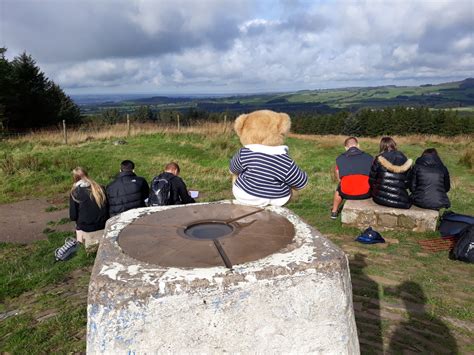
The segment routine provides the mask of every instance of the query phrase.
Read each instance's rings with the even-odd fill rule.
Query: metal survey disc
[[[155,212],[139,218],[126,226],[119,234],[118,242],[123,252],[136,260],[167,267],[202,267],[225,266],[231,269],[233,265],[254,261],[275,253],[291,243],[295,234],[294,226],[284,217],[270,211],[255,207],[230,204],[191,205]]]

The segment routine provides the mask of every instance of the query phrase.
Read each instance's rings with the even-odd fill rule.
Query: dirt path
[[[23,243],[28,243],[47,238],[43,232],[47,228],[53,229],[57,231],[74,231],[74,223],[70,222],[63,224],[58,224],[54,225],[50,222],[57,222],[68,217],[68,211],[65,198],[60,197],[52,200],[42,199],[31,199],[9,204],[0,204],[0,242]]]

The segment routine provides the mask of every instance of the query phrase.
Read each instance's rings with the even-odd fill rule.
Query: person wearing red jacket
[[[356,137],[349,137],[344,141],[345,152],[337,157],[336,162],[335,172],[339,182],[338,186],[334,194],[333,205],[331,212],[331,219],[336,219],[338,215],[338,210],[344,199],[353,200],[367,199],[371,197],[370,193],[369,176],[373,160],[372,156],[360,150],[358,141]]]

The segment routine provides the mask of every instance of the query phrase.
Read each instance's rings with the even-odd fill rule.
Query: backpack
[[[470,225],[462,230],[459,237],[457,242],[453,248],[450,253],[450,258],[453,259],[462,261],[470,263],[474,263],[474,225]]]
[[[459,214],[451,211],[447,211],[443,213],[440,221],[439,230],[441,236],[456,236],[461,233],[461,231],[467,227],[474,224],[474,217],[472,216]]]
[[[154,177],[151,183],[151,188],[148,201],[148,206],[162,206],[170,204],[171,196],[171,187],[170,180],[164,178],[162,174],[158,176]]]
[[[74,254],[77,250],[79,246],[79,244],[76,239],[70,237],[65,239],[65,244],[61,247],[56,249],[54,253],[56,262],[57,261],[64,261],[66,260]]]
[[[367,244],[384,243],[385,241],[383,238],[380,234],[380,233],[372,229],[372,227],[369,227],[361,233],[355,240],[362,243]]]

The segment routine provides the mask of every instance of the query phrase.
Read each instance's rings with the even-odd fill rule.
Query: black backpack
[[[474,263],[474,225],[470,225],[462,230],[458,239],[454,247],[450,253],[450,258],[470,263]]]
[[[148,206],[162,206],[170,204],[171,196],[171,187],[170,180],[166,179],[161,173],[159,176],[154,177],[151,183],[151,187],[148,202]]]
[[[441,218],[439,227],[439,231],[442,236],[456,236],[460,234],[467,226],[474,224],[474,216],[465,215],[457,213],[450,211],[445,211]]]

